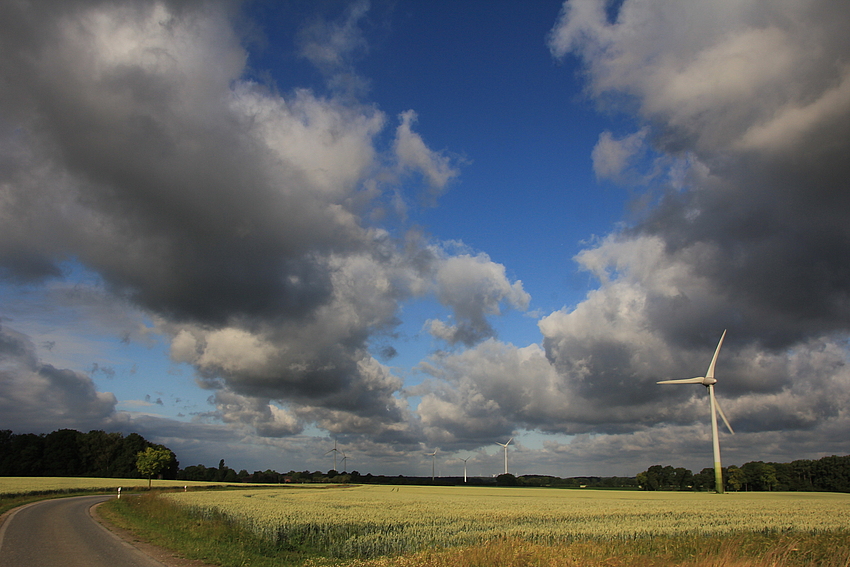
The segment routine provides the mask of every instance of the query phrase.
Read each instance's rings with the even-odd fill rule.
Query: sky
[[[697,386],[659,386],[657,380],[703,376],[722,332],[728,331],[717,364],[717,396],[736,433],[720,430],[724,465],[850,454],[850,190],[850,4],[828,0],[444,1],[22,0],[0,4],[0,429],[41,434],[62,428],[134,432],[174,450],[182,466],[225,463],[238,470],[329,470],[335,442],[347,458],[346,469],[377,474],[429,475],[434,450],[438,475],[481,475],[503,473],[505,440],[513,474],[632,476],[656,463],[700,469],[713,465],[707,391]]]

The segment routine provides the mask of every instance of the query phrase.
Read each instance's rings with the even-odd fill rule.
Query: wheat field
[[[467,546],[497,539],[516,538],[538,544],[552,545],[590,538],[602,541],[626,540],[657,536],[732,534],[752,532],[769,533],[823,533],[850,527],[850,495],[830,493],[737,493],[721,495],[706,493],[444,487],[384,486],[361,486],[322,490],[277,489],[174,493],[162,496],[203,516],[222,516],[283,547],[321,549],[327,556],[341,558],[365,558],[412,553],[424,549]]]
[[[57,492],[115,490],[119,487],[128,488],[148,488],[148,479],[90,478],[64,477],[0,477],[0,495],[5,497],[30,494],[41,494]],[[152,488],[169,488],[218,485],[225,486],[225,483],[167,480],[153,479]]]

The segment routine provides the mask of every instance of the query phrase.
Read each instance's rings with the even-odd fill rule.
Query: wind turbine
[[[347,469],[346,468],[347,457],[343,450],[342,452],[341,450],[342,456],[343,468],[343,472],[346,472]]]
[[[334,443],[334,448],[325,453],[325,456],[330,453],[334,453],[334,471],[337,471],[337,453],[339,452],[337,448],[337,441],[335,438]]]
[[[504,447],[504,451],[505,455],[504,457],[505,465],[505,470],[504,474],[508,474],[508,446],[512,440],[513,438],[512,436],[505,444],[497,442],[495,443],[503,447]]]
[[[467,461],[472,457],[468,457],[465,459],[461,459],[464,463],[464,481],[466,484],[467,480]]]
[[[432,483],[435,479],[435,461],[437,450],[437,449],[432,453],[427,453],[425,454],[432,457]]]
[[[724,492],[718,433],[717,414],[719,413],[730,432],[735,434],[727,418],[715,398],[714,386],[717,381],[715,378],[715,367],[720,349],[726,334],[726,330],[724,330],[716,348],[715,352],[705,376],[686,379],[679,379],[659,381],[657,384],[701,384],[707,387],[709,394],[711,417],[713,449],[714,457],[715,479],[715,487],[716,493],[721,494]]]

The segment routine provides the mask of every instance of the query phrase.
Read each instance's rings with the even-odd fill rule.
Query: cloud
[[[609,179],[615,181],[621,181],[624,174],[644,146],[644,141],[647,131],[643,130],[619,139],[614,138],[613,134],[607,131],[600,134],[599,139],[592,152],[593,168],[598,179]]]
[[[631,225],[595,242],[576,256],[579,266],[599,279],[599,287],[573,308],[557,311],[540,320],[545,358],[555,369],[511,380],[496,371],[470,380],[453,370],[462,358],[441,361],[431,373],[442,376],[451,386],[427,400],[428,421],[452,432],[468,425],[451,423],[452,408],[467,405],[479,394],[498,404],[507,427],[636,437],[642,432],[684,427],[704,418],[702,389],[662,389],[653,383],[659,379],[700,375],[723,328],[730,328],[719,366],[718,396],[744,436],[768,436],[768,432],[799,432],[800,452],[813,448],[802,433],[828,430],[845,421],[850,305],[850,275],[845,258],[850,257],[850,232],[844,219],[850,214],[846,188],[850,167],[845,159],[850,119],[845,96],[850,47],[838,23],[850,20],[848,7],[818,2],[776,4],[720,2],[695,6],[672,2],[624,2],[612,18],[601,1],[568,1],[550,36],[550,48],[557,57],[577,56],[587,69],[588,94],[607,107],[636,112],[640,131],[621,140],[603,132],[592,156],[598,177],[618,179],[644,143],[662,158],[655,163],[669,168],[668,175],[645,177],[649,192]],[[516,400],[533,405],[546,393],[561,407],[561,420],[543,410],[538,424]],[[493,344],[463,354],[464,358],[493,358]],[[503,356],[517,357],[510,347],[502,345]],[[520,395],[518,383],[529,385]]]
[[[412,126],[418,117],[414,111],[406,111],[399,116],[401,122],[396,131],[396,138],[394,144],[394,150],[401,168],[408,168],[420,172],[427,180],[433,192],[438,195],[442,192],[450,180],[458,175],[458,170],[453,167],[450,159],[428,148],[418,134],[412,131]]]
[[[369,51],[369,46],[363,34],[361,23],[367,16],[370,6],[369,0],[359,0],[351,3],[340,17],[332,21],[322,18],[317,18],[300,29],[298,36],[300,54],[325,74],[329,86],[335,90],[354,95],[362,94],[368,89],[368,82],[356,73],[353,62]]]
[[[458,325],[448,340],[470,344],[494,334],[487,318],[499,314],[501,304],[522,308],[529,302],[520,282],[509,282],[503,267],[483,256],[454,258],[443,245],[394,225],[392,233],[372,223],[389,201],[405,201],[419,184],[404,172],[419,172],[428,192],[439,193],[459,173],[451,158],[429,148],[414,128],[415,112],[403,113],[394,135],[385,136],[386,116],[373,105],[359,101],[360,89],[334,87],[339,76],[354,74],[353,60],[367,49],[360,27],[367,17],[369,2],[357,2],[337,21],[316,20],[302,28],[297,49],[327,76],[332,88],[325,97],[303,88],[280,94],[276,86],[245,79],[247,53],[233,27],[230,3],[170,3],[150,0],[131,3],[74,3],[55,10],[40,2],[3,6],[0,46],[4,55],[0,92],[2,151],[0,219],[4,227],[0,264],[7,280],[53,285],[68,273],[67,265],[82,265],[99,279],[83,291],[134,313],[127,319],[148,319],[146,329],[124,327],[125,337],[158,334],[169,338],[171,360],[194,365],[200,385],[213,391],[216,418],[233,425],[244,424],[272,436],[295,434],[309,422],[381,435],[410,429],[400,378],[370,355],[373,339],[391,337],[402,302],[434,293],[453,312]]]
[[[83,311],[134,341],[164,335],[174,362],[191,364],[216,409],[183,426],[148,416],[115,413],[112,394],[97,393],[90,377],[59,367],[64,337],[51,335],[50,365],[38,359],[27,334],[4,329],[3,403],[23,428],[40,409],[52,425],[120,424],[200,438],[227,425],[231,447],[242,440],[289,450],[313,424],[390,463],[405,462],[404,452],[423,442],[470,450],[523,429],[576,436],[570,446],[551,441],[551,455],[568,450],[603,462],[606,452],[636,454],[653,446],[686,455],[707,409],[701,388],[661,388],[655,380],[701,374],[724,327],[730,329],[718,370],[720,400],[739,433],[728,451],[743,458],[748,442],[782,455],[781,433],[804,454],[817,454],[816,436],[829,448],[846,448],[837,432],[846,430],[850,309],[850,195],[848,191],[850,11],[843,3],[808,1],[798,3],[625,1],[611,14],[601,0],[570,0],[548,38],[555,57],[577,57],[586,71],[587,95],[607,111],[623,110],[637,124],[631,135],[601,134],[592,155],[597,178],[648,186],[627,227],[596,240],[576,256],[577,265],[600,281],[583,302],[540,319],[541,345],[515,346],[498,341],[491,319],[507,309],[528,309],[529,293],[488,255],[429,240],[397,218],[380,227],[375,221],[409,206],[410,194],[440,195],[460,173],[458,161],[429,147],[417,130],[415,111],[400,113],[396,127],[378,107],[360,100],[367,86],[353,65],[368,48],[361,30],[368,20],[368,2],[355,3],[336,20],[315,20],[301,29],[298,53],[324,73],[328,94],[295,88],[286,91],[245,78],[247,54],[234,27],[230,3],[141,2],[6,3],[0,9],[0,213],[0,278],[26,284]],[[426,322],[426,330],[456,350],[434,355],[420,366],[430,379],[407,390],[395,370],[372,357],[376,343],[388,355],[405,301],[433,296],[449,314]],[[94,284],[75,282],[77,265],[98,276]]]
[[[702,321],[712,318],[711,310],[737,319],[750,340],[761,340],[774,347],[789,346],[811,334],[847,329],[850,312],[850,275],[842,259],[847,255],[848,228],[839,218],[850,209],[845,185],[849,169],[838,148],[845,147],[850,120],[846,99],[837,95],[845,87],[850,51],[836,23],[850,19],[847,8],[813,2],[790,5],[734,5],[726,3],[686,10],[671,3],[623,3],[615,24],[601,19],[601,3],[591,2],[568,3],[551,39],[552,50],[561,55],[572,49],[588,66],[591,91],[598,96],[611,92],[633,96],[657,150],[695,157],[684,191],[663,192],[658,206],[645,211],[644,219],[616,241],[599,248],[607,254],[617,247],[625,249],[646,238],[655,237],[664,245],[664,257],[652,265],[662,269],[687,268],[692,277],[676,284],[682,287],[703,281],[715,298],[695,312]],[[688,20],[711,23],[686,34]],[[676,321],[668,315],[652,324],[674,325]],[[688,294],[689,298],[702,299],[701,294]],[[616,254],[616,262],[628,261]]]
[[[453,345],[459,343],[470,346],[496,334],[488,321],[487,316],[500,314],[502,304],[523,310],[528,307],[530,296],[524,290],[521,281],[511,283],[506,276],[504,266],[491,261],[487,255],[482,253],[475,256],[465,254],[444,258],[437,269],[436,274],[437,297],[442,304],[452,309],[456,325],[451,325],[439,320],[428,321],[429,330],[432,335]]]
[[[422,398],[418,410],[425,433],[449,447],[471,449],[496,437],[526,430],[575,435],[570,442],[547,441],[536,462],[568,462],[581,468],[583,460],[620,466],[624,455],[645,467],[672,453],[697,463],[707,441],[707,403],[704,388],[656,386],[656,380],[702,375],[724,327],[730,330],[718,364],[718,397],[739,434],[723,441],[728,460],[812,458],[849,449],[835,434],[847,421],[850,308],[849,236],[848,215],[846,149],[850,125],[846,89],[850,47],[836,22],[849,22],[850,10],[833,4],[806,2],[797,4],[636,2],[626,0],[612,17],[603,2],[576,0],[567,3],[549,39],[555,56],[577,55],[587,70],[588,94],[609,110],[636,111],[640,129],[622,139],[603,131],[592,155],[598,179],[647,184],[647,197],[637,204],[632,224],[596,241],[575,257],[577,263],[600,283],[580,304],[541,318],[542,345],[520,348],[490,339],[464,351],[432,357],[422,368],[433,377],[413,391]],[[447,337],[453,329],[442,321],[433,323],[431,332]],[[640,175],[645,152],[653,152],[649,175]]]
[[[215,394],[215,402],[219,419],[225,423],[244,425],[250,425],[260,436],[269,437],[280,437],[300,433],[303,428],[296,417],[286,410],[261,399],[244,397],[222,389]]]
[[[20,431],[34,431],[47,432],[59,428],[73,428],[86,429],[99,427],[113,416],[117,401],[112,393],[97,392],[91,379],[84,374],[42,363],[35,354],[35,347],[26,336],[3,325],[0,329],[0,414],[2,421],[0,427]]]

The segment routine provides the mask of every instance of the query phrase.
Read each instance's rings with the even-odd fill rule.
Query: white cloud
[[[412,127],[417,119],[416,112],[408,110],[399,116],[401,122],[396,131],[396,137],[394,143],[394,151],[402,169],[409,169],[420,172],[428,181],[432,189],[438,193],[443,191],[450,180],[459,174],[458,170],[454,168],[449,158],[427,147],[419,134],[413,132]]]
[[[728,145],[746,144],[742,139],[751,127],[765,127],[776,120],[778,110],[806,107],[836,87],[835,76],[844,73],[845,61],[839,23],[848,21],[843,9],[835,5],[827,9],[812,1],[790,3],[726,2],[694,4],[663,0],[648,2],[625,1],[620,8],[616,22],[607,21],[604,2],[593,0],[568,1],[550,37],[550,48],[558,58],[572,52],[582,56],[590,69],[590,88],[594,93],[619,92],[635,97],[643,116],[693,139],[699,150],[721,150]],[[846,103],[836,101],[823,106],[846,109]],[[811,115],[820,114],[812,108]]]
[[[220,390],[215,393],[214,399],[219,418],[225,423],[251,427],[259,435],[265,437],[281,437],[300,433],[303,427],[295,415],[284,409],[259,398],[242,396],[226,390]]]
[[[615,181],[621,180],[624,174],[644,147],[644,139],[648,130],[644,129],[619,139],[614,138],[613,134],[607,131],[600,134],[599,139],[592,152],[593,168],[598,179],[609,179]]]
[[[521,281],[512,282],[506,277],[505,266],[492,262],[488,255],[482,253],[475,256],[464,254],[442,258],[437,268],[435,278],[436,294],[439,301],[444,305],[451,308],[457,323],[453,326],[440,321],[430,321],[428,324],[431,334],[452,344],[461,343],[469,346],[483,339],[493,336],[495,332],[487,320],[487,316],[500,314],[502,304],[522,310],[526,309],[530,300],[529,294],[524,291]]]

